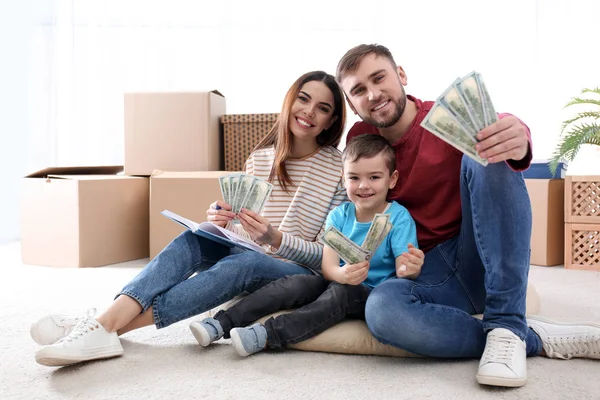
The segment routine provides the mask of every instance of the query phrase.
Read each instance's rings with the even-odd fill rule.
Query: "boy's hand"
[[[396,274],[398,278],[402,278],[413,279],[417,277],[421,272],[421,268],[424,262],[424,254],[422,250],[415,248],[412,244],[408,243],[408,251],[401,254],[396,260]]]
[[[206,212],[207,217],[207,221],[224,228],[230,220],[234,219],[236,215],[235,213],[231,212],[231,206],[223,201],[217,200],[210,205]]]
[[[347,264],[339,268],[339,272],[337,281],[342,284],[357,285],[361,284],[367,278],[369,267],[369,261],[364,261],[359,263],[353,264]]]

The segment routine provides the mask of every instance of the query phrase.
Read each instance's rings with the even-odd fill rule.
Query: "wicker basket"
[[[244,171],[244,163],[256,145],[269,131],[277,119],[278,115],[276,112],[271,114],[238,114],[222,115],[221,120],[223,127],[224,161],[225,170],[230,171]]]
[[[566,176],[565,182],[565,268],[572,269],[582,269],[600,271],[600,176]]]

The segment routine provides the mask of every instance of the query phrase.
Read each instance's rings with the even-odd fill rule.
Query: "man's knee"
[[[412,283],[408,281],[394,279],[383,283],[375,288],[370,294],[367,300],[365,310],[365,319],[370,330],[375,337],[381,341],[387,342],[386,338],[390,335],[397,325],[402,325],[402,319],[406,317],[405,306],[408,306],[410,302]]]

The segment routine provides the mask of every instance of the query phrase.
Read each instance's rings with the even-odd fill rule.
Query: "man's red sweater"
[[[439,244],[459,234],[461,222],[460,172],[462,153],[420,126],[421,123],[434,104],[431,100],[424,102],[411,96],[407,97],[416,104],[417,114],[409,129],[397,142],[392,144],[396,151],[396,163],[399,174],[398,182],[388,195],[388,199],[396,201],[408,209],[416,223],[419,247],[425,252]],[[378,128],[363,122],[357,122],[350,130],[347,136],[347,142],[360,134],[379,134]],[[510,161],[509,166],[517,172],[528,168],[532,157],[530,131],[526,126],[530,143],[528,155],[519,162]],[[510,114],[499,114],[500,119]]]

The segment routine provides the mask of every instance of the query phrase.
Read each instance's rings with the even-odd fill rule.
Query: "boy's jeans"
[[[312,274],[310,270],[296,264],[279,260],[267,255],[251,251],[232,250],[186,230],[159,253],[120,293],[135,299],[145,312],[152,305],[155,326],[160,328],[209,310],[231,299],[242,292],[252,292],[272,281],[288,275],[301,274]]]
[[[461,171],[462,224],[460,234],[427,252],[421,274],[416,280],[394,279],[383,283],[373,290],[367,302],[366,319],[369,328],[378,340],[426,356],[450,358],[480,358],[485,347],[487,331],[499,327],[507,328],[526,341],[528,355],[538,355],[541,351],[541,339],[526,325],[525,312],[531,229],[531,206],[522,175],[513,171],[504,163],[490,164],[484,167],[463,155]],[[483,322],[470,315],[484,313]]]
[[[225,337],[229,337],[229,333],[232,328],[246,326],[264,316],[280,310],[299,308],[293,312],[268,319],[264,325],[267,331],[267,342],[269,348],[284,348],[288,345],[300,342],[315,336],[331,327],[346,317],[364,319],[365,304],[371,289],[365,285],[345,285],[327,280],[321,276],[307,275],[298,275],[282,278],[267,285],[246,297],[227,310],[218,312],[214,318],[219,321],[225,333]]]

